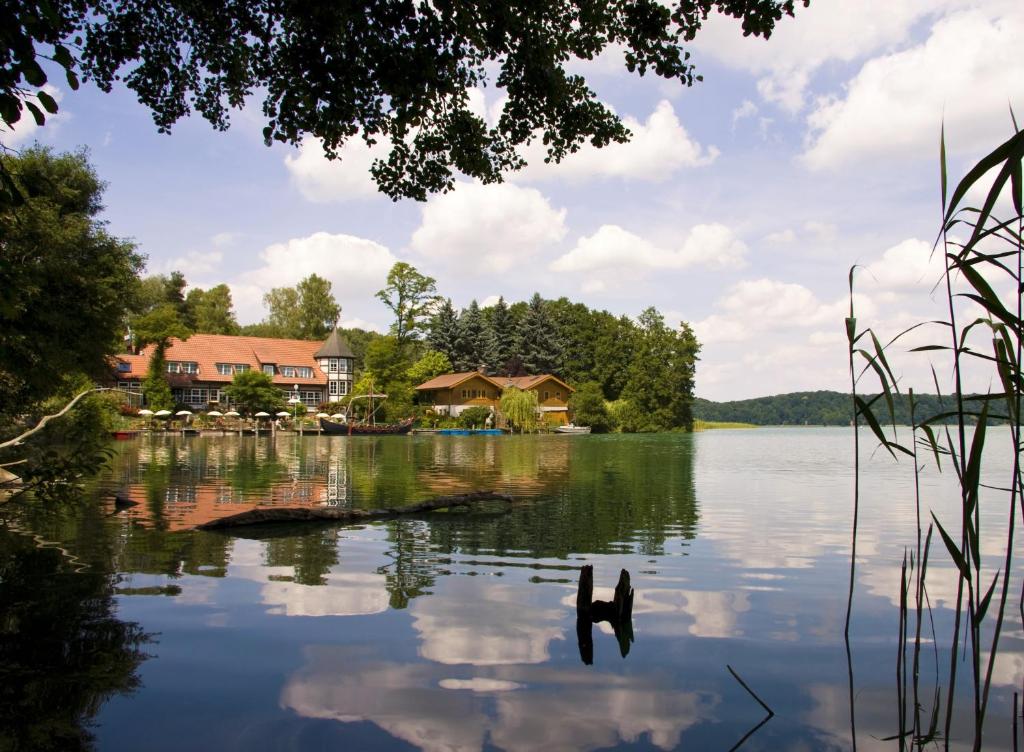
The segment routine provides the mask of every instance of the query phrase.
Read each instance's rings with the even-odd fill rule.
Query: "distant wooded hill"
[[[722,422],[741,422],[759,425],[850,425],[852,408],[850,395],[832,391],[815,391],[791,393],[752,399],[724,402],[714,402],[696,397],[693,403],[693,417],[700,420]],[[952,406],[947,397],[945,408],[936,395],[915,394],[916,412],[919,420],[948,411]],[[897,424],[910,424],[910,412],[908,398],[896,397]],[[884,403],[878,402],[874,409],[880,420],[885,411]],[[864,398],[870,400],[870,394]]]

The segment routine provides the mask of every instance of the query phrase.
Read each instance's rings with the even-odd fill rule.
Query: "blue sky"
[[[861,263],[858,305],[863,322],[890,333],[935,312],[929,293],[938,271],[928,256],[939,219],[937,140],[945,117],[952,175],[1011,134],[1008,102],[1024,115],[1024,4],[1000,0],[866,0],[856,3],[818,0],[783,23],[770,41],[743,38],[733,20],[713,18],[692,48],[704,82],[689,88],[627,74],[615,49],[580,67],[602,99],[627,119],[635,137],[629,145],[581,152],[555,168],[532,164],[503,185],[480,186],[463,179],[451,194],[396,204],[375,192],[366,169],[372,156],[360,142],[345,148],[341,162],[326,162],[314,141],[297,148],[263,146],[258,106],[233,114],[231,130],[218,134],[201,117],[179,122],[171,135],[158,135],[148,112],[123,88],[107,96],[87,86],[76,92],[55,89],[62,111],[41,129],[28,124],[0,139],[16,149],[37,140],[63,150],[86,146],[107,187],[105,216],[113,234],[135,238],[153,273],[180,269],[195,286],[230,283],[241,322],[263,318],[262,295],[273,286],[291,285],[314,271],[332,280],[345,323],[386,329],[389,314],[373,296],[393,262],[404,259],[438,280],[439,291],[456,302],[525,299],[535,291],[630,315],[655,304],[671,324],[688,320],[704,345],[697,380],[697,395],[722,400],[818,388],[847,389],[844,323],[848,269]],[[897,367],[908,383],[927,387],[927,362],[909,357]],[[481,113],[490,118],[501,108],[501,92],[489,88],[472,95]]]

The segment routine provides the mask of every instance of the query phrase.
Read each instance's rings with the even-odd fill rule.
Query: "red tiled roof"
[[[195,334],[184,341],[173,337],[165,355],[167,361],[194,362],[198,364],[199,374],[169,374],[169,381],[173,381],[172,386],[186,386],[194,382],[212,382],[231,383],[233,376],[220,374],[217,369],[217,363],[246,364],[258,371],[264,363],[279,366],[305,366],[313,369],[313,378],[287,377],[275,372],[273,382],[280,385],[325,385],[328,379],[313,356],[324,343],[296,340],[205,334]],[[129,363],[131,370],[127,373],[115,367],[115,377],[120,380],[132,380],[145,378],[155,345],[149,345],[139,354],[122,354],[115,357],[119,363]]]

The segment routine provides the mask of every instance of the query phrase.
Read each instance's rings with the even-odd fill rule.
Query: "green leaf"
[[[885,437],[884,433],[869,406],[861,397],[855,395],[854,398],[858,414],[863,415],[872,431],[883,447],[895,458],[895,454],[890,446],[889,440]]]
[[[944,529],[933,512],[932,516],[935,523],[951,557],[959,570],[962,577],[967,581],[971,581],[971,573],[966,561],[956,545]]]
[[[954,191],[946,210],[945,218],[947,222],[962,198],[978,180],[994,167],[1003,162],[1024,146],[1024,131],[1011,137],[979,161],[975,165],[961,180]]]
[[[940,174],[941,192],[942,208],[945,215],[947,207],[947,164],[945,143],[944,130],[944,119],[940,131]]]
[[[930,425],[922,424],[920,427],[925,434],[935,459],[937,468],[941,471],[941,464],[940,451],[934,433],[934,431]]]
[[[985,595],[980,602],[975,617],[975,627],[981,624],[988,608],[995,588],[1000,576],[1000,572],[997,571],[990,586]]]
[[[47,78],[43,70],[34,59],[28,59],[22,63],[22,73],[26,81],[32,86],[37,87],[41,87],[47,82]]]
[[[41,89],[37,94],[37,98],[47,112],[51,114],[56,114],[58,110],[58,105],[51,95]]]
[[[42,126],[45,124],[45,117],[43,113],[33,102],[25,101],[24,104],[26,108],[30,111],[37,125]]]

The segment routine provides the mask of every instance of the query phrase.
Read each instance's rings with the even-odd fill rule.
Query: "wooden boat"
[[[113,438],[119,440],[127,440],[134,439],[140,432],[133,430],[117,430],[112,432]]]
[[[570,423],[569,425],[558,426],[554,429],[556,433],[569,434],[587,434],[591,433],[591,426],[576,426]]]
[[[321,418],[320,425],[323,433],[331,435],[402,435],[410,432],[413,425],[414,419],[410,418],[399,423],[387,424],[343,423]]]

